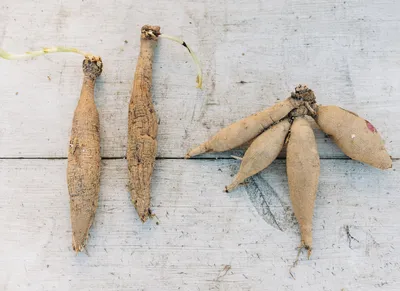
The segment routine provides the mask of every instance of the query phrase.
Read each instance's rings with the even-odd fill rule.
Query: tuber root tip
[[[207,142],[206,142],[202,144],[188,151],[188,152],[185,157],[185,158],[189,158],[205,153],[209,152],[208,145],[207,147]]]
[[[308,246],[305,246],[305,249],[309,252],[307,254],[307,258],[310,259],[312,252],[312,248]]]
[[[87,237],[83,242],[79,243],[76,239],[74,234],[73,237],[72,246],[73,252],[74,250],[76,254],[77,254],[83,250],[84,250],[87,239]]]
[[[308,251],[308,259],[310,259],[312,252],[312,247],[310,242],[308,243],[306,243],[303,239],[301,243],[301,248],[303,248]]]
[[[226,186],[225,187],[225,192],[227,193],[231,192],[239,186],[243,181],[239,175],[236,175],[235,179],[233,181],[230,185]]]

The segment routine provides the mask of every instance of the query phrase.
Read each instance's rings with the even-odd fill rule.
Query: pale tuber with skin
[[[265,130],[275,123],[286,117],[290,112],[307,102],[313,103],[315,101],[315,97],[312,91],[305,86],[299,85],[290,97],[262,111],[238,121],[227,127],[220,130],[220,131],[207,141],[189,151],[186,155],[186,158],[190,158],[194,156],[208,152],[222,152],[236,148],[256,137]]]
[[[384,142],[375,128],[371,123],[353,113],[336,106],[330,106],[316,105],[314,92],[305,86],[299,85],[289,98],[263,111],[243,119],[221,130],[209,140],[189,151],[186,158],[208,152],[218,152],[241,148],[246,150],[243,158],[231,156],[241,162],[239,170],[232,183],[224,188],[226,192],[232,191],[246,179],[258,173],[269,166],[280,152],[286,137],[287,145],[287,171],[290,195],[295,216],[299,224],[301,236],[299,255],[302,248],[307,249],[310,257],[312,249],[312,226],[313,216],[320,171],[320,162],[314,132],[307,118],[313,117],[321,129],[330,136],[343,152],[351,158],[365,163],[380,169],[389,169],[392,165],[392,160],[384,146]]]
[[[314,210],[314,206],[318,184],[320,169],[320,165],[318,152],[314,134],[309,122],[303,116],[297,116],[294,120],[290,130],[290,134],[287,149],[287,169],[288,181],[293,210],[300,227],[301,237],[301,246],[308,250],[310,256],[312,248],[312,222]]]
[[[367,164],[380,169],[388,169],[392,167],[392,160],[386,149],[385,150],[384,142],[375,127],[368,121],[351,112],[337,106],[323,106],[321,105],[317,107],[317,112],[315,119],[321,130],[331,137],[338,147],[348,156],[353,159]]]
[[[231,184],[225,188],[225,192],[230,192],[242,183],[249,177],[254,175],[266,168],[274,161],[281,151],[290,128],[291,124],[290,120],[286,118],[256,137],[247,150],[242,160],[240,168],[238,173]]]

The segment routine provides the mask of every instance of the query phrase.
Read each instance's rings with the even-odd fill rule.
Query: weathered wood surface
[[[204,87],[202,91],[195,88],[195,68],[183,47],[165,40],[160,40],[154,63],[154,101],[160,121],[158,157],[183,157],[188,148],[205,140],[222,127],[285,98],[298,83],[305,83],[315,90],[320,103],[341,105],[370,120],[382,134],[393,157],[400,158],[400,125],[398,121],[400,78],[400,42],[398,36],[400,24],[400,2],[395,0],[341,1],[326,0],[318,1],[224,1],[220,0],[184,1],[130,1],[126,0],[108,1],[27,1],[3,0],[0,5],[0,46],[11,51],[19,52],[44,46],[57,45],[73,46],[101,55],[104,61],[104,71],[96,89],[96,100],[101,118],[102,157],[123,157],[126,151],[128,102],[139,48],[139,30],[144,23],[159,24],[164,32],[182,36],[198,54],[204,71]],[[72,55],[51,55],[31,61],[11,62],[0,60],[0,157],[65,157],[72,116],[78,99],[81,82],[81,57]],[[318,144],[322,157],[343,157],[342,153],[319,132]]]
[[[82,81],[81,57],[73,55],[50,55],[30,61],[11,62],[0,59],[0,290],[178,290],[347,291],[400,290],[399,161],[395,160],[393,170],[380,171],[350,160],[340,160],[345,157],[330,140],[316,129],[321,161],[321,176],[314,218],[314,251],[311,260],[302,259],[290,277],[289,269],[295,258],[300,235],[290,205],[284,159],[275,161],[270,168],[250,180],[247,185],[230,194],[221,192],[238,170],[238,160],[181,160],[188,148],[204,141],[222,127],[285,98],[298,83],[305,83],[314,89],[320,103],[340,105],[365,117],[380,131],[392,156],[400,159],[400,125],[398,121],[400,77],[400,2],[395,0],[338,1],[330,0],[310,1],[292,0],[226,1],[218,0],[178,1],[79,0],[65,1],[26,1],[2,0],[0,4],[0,47],[17,53],[53,45],[72,46],[101,55],[104,62],[104,72],[96,87],[96,102],[100,113],[102,156],[114,159],[103,159],[99,207],[87,249],[90,256],[72,253],[66,173],[66,160],[72,116],[78,100]],[[183,37],[199,55],[204,73],[204,90],[195,89],[195,68],[183,47],[162,39],[156,50],[153,78],[153,99],[160,119],[158,157],[154,174],[152,208],[161,221],[157,226],[154,220],[142,225],[131,203],[126,186],[128,178],[126,156],[128,105],[139,48],[139,31],[142,24],[161,25],[162,31]],[[229,157],[228,152],[207,157]]]
[[[277,161],[248,185],[228,194],[222,192],[223,186],[230,182],[239,165],[237,161],[215,160],[157,160],[153,183],[153,209],[161,222],[158,226],[154,220],[142,224],[132,206],[126,189],[127,173],[125,160],[103,160],[99,207],[87,246],[88,256],[83,253],[76,256],[71,249],[71,234],[65,173],[66,160],[1,160],[0,164],[2,195],[0,202],[0,290],[249,290],[316,290],[359,290],[363,291],[384,290],[400,290],[400,223],[398,217],[400,210],[398,187],[400,180],[400,164],[396,161],[393,169],[385,172],[351,161],[321,160],[321,176],[314,218],[314,250],[311,260],[307,260],[304,253],[293,273],[295,280],[289,275],[289,268],[296,256],[299,239],[298,227],[293,218],[285,172],[285,161]],[[226,265],[232,266],[225,274],[223,270]]]

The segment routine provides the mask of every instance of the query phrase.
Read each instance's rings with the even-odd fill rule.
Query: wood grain
[[[321,174],[314,218],[314,252],[311,260],[302,259],[290,277],[289,268],[295,258],[299,234],[290,203],[284,159],[279,160],[230,195],[222,192],[239,168],[238,160],[181,160],[188,149],[206,140],[221,128],[286,98],[298,83],[304,83],[314,90],[320,103],[337,105],[355,112],[372,122],[385,140],[390,154],[396,159],[400,158],[400,125],[398,121],[400,80],[399,1],[392,0],[340,1],[329,0],[311,1],[289,0],[228,1],[218,0],[178,1],[156,0],[151,2],[120,0],[23,1],[3,0],[0,5],[0,47],[15,52],[53,45],[73,46],[100,55],[104,62],[103,75],[97,82],[95,95],[101,123],[101,155],[113,159],[103,160],[99,206],[87,248],[90,257],[83,253],[75,256],[71,250],[68,196],[65,171],[71,122],[82,84],[81,57],[72,55],[49,55],[35,60],[11,62],[0,59],[0,224],[0,289],[6,291],[35,290],[156,290],[303,291],[372,290],[396,291],[400,289],[399,169],[399,161],[395,161],[393,170],[381,171],[350,160],[339,160],[345,157],[332,142],[316,129],[318,147],[321,157]],[[196,71],[185,48],[161,38],[155,51],[152,94],[159,120],[158,157],[152,183],[152,207],[161,224],[149,220],[143,225],[131,204],[127,188],[128,176],[126,160],[128,107],[139,48],[139,30],[150,21],[162,25],[162,31],[182,37],[199,54],[204,74],[204,90],[195,89]],[[234,152],[201,157],[222,158],[242,151]]]
[[[0,202],[0,283],[3,290],[179,290],[325,290],[399,290],[400,284],[399,263],[400,224],[398,218],[400,203],[398,192],[400,164],[396,161],[392,170],[383,172],[352,161],[322,160],[320,181],[314,217],[314,248],[311,260],[307,260],[304,253],[299,264],[293,271],[296,281],[289,274],[289,268],[296,256],[299,236],[296,223],[280,221],[283,231],[277,230],[258,214],[244,186],[231,194],[222,193],[223,188],[238,168],[238,161],[162,160],[157,161],[153,179],[153,191],[152,208],[159,218],[159,226],[152,219],[142,224],[131,204],[126,186],[128,179],[125,160],[103,160],[99,206],[91,232],[91,237],[87,246],[88,256],[82,253],[77,256],[71,251],[68,199],[65,174],[66,160],[1,160],[0,164],[2,195]],[[275,161],[268,170],[261,173],[259,185],[268,184],[265,195],[274,195],[267,206],[271,209],[282,208],[290,215],[291,209],[284,161]],[[231,269],[223,277],[225,265],[230,265]]]
[[[230,2],[219,0],[179,1],[171,7],[170,1],[162,0],[132,4],[129,0],[102,1],[65,1],[61,4],[50,1],[22,3],[10,0],[3,0],[0,10],[0,46],[16,53],[54,44],[77,47],[102,56],[104,63],[104,71],[96,90],[96,100],[102,124],[102,157],[124,157],[126,152],[128,107],[133,73],[139,51],[139,32],[142,25],[150,22],[161,24],[163,32],[183,37],[199,55],[205,76],[203,91],[195,88],[196,70],[184,48],[167,40],[161,39],[155,52],[153,79],[153,98],[160,121],[158,141],[158,157],[183,157],[189,148],[206,140],[223,127],[274,104],[278,99],[284,100],[299,82],[308,84],[315,92],[319,102],[323,104],[335,104],[355,112],[373,123],[382,135],[392,156],[400,159],[400,124],[397,119],[400,109],[399,89],[400,85],[399,73],[400,41],[398,35],[400,2],[393,0],[342,1],[324,0],[315,2],[267,0]],[[9,62],[0,59],[0,154],[4,157],[67,157],[65,144],[70,132],[70,123],[81,85],[81,57],[72,55],[49,55],[32,61]],[[318,131],[318,145],[321,157],[340,158],[345,157],[330,140]],[[219,154],[212,157],[228,156]]]

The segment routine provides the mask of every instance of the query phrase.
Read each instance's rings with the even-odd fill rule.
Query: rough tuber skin
[[[100,125],[98,112],[95,104],[94,95],[95,80],[101,74],[103,65],[101,58],[92,56],[94,57],[86,57],[82,64],[84,75],[83,83],[79,101],[74,113],[68,155],[67,178],[68,188],[70,199],[70,204],[72,231],[72,246],[74,251],[79,252],[84,249],[88,236],[89,230],[93,222],[97,208],[100,182],[100,164],[101,160],[100,151]]]
[[[139,56],[134,77],[133,88],[129,106],[128,121],[128,138],[127,155],[129,175],[129,189],[131,196],[131,200],[142,222],[145,222],[151,214],[150,206],[151,192],[151,178],[155,162],[157,150],[157,141],[156,141],[158,126],[155,110],[152,101],[151,89],[152,81],[152,66],[154,51],[160,32],[160,27],[145,25],[141,31],[141,43]]]

